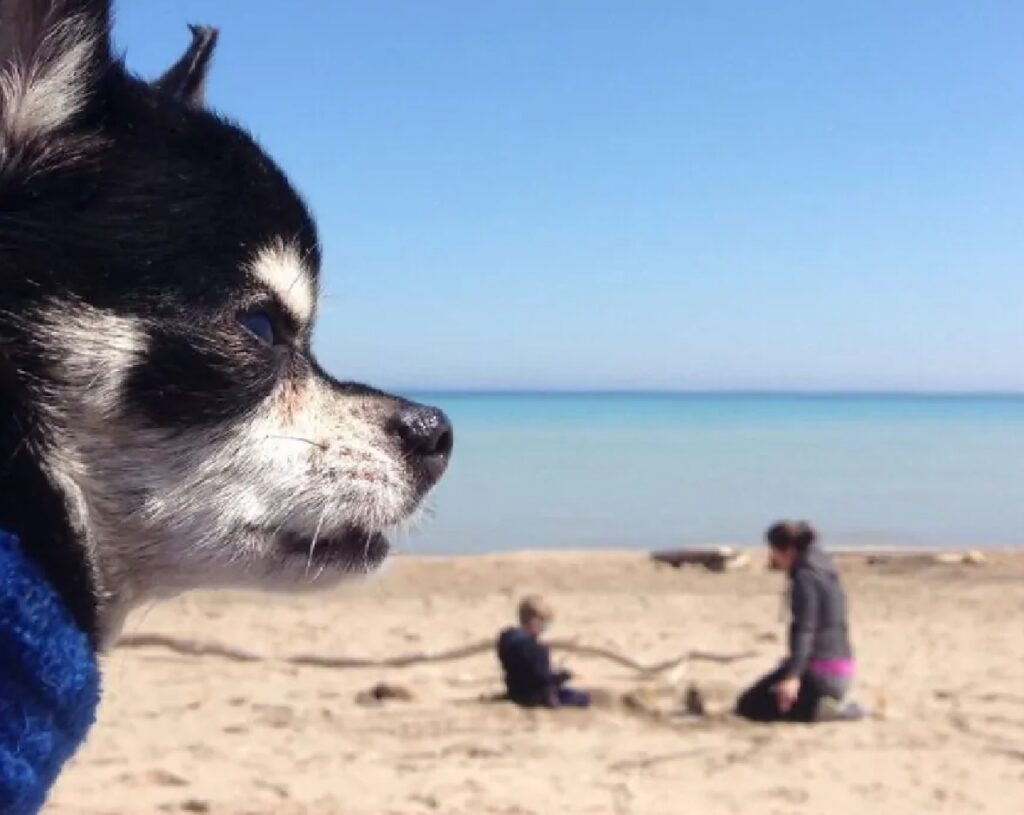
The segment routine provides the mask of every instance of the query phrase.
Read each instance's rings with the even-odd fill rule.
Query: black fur
[[[110,50],[110,29],[111,7],[110,0],[1,0],[0,5],[0,57],[6,58],[16,53],[28,61],[38,53],[55,24],[72,17],[81,17],[88,21],[96,39],[95,59],[102,62]]]
[[[213,27],[190,25],[193,40],[185,54],[162,76],[153,84],[159,89],[177,96],[196,106],[203,104],[206,78],[218,36],[218,30]]]
[[[98,78],[82,110],[67,130],[13,146],[16,151],[0,167],[0,388],[0,527],[19,535],[47,572],[84,629],[95,635],[98,598],[81,543],[81,530],[70,529],[65,501],[40,467],[41,453],[54,442],[33,403],[32,388],[46,384],[54,361],[34,336],[32,315],[52,297],[126,315],[144,314],[162,326],[151,333],[145,361],[136,368],[126,388],[125,409],[140,408],[157,427],[180,427],[229,418],[251,410],[271,390],[274,380],[260,349],[237,323],[237,313],[259,297],[242,270],[253,251],[280,236],[289,236],[303,249],[310,270],[319,269],[318,239],[311,217],[281,171],[242,129],[198,106],[217,33],[211,28],[193,27],[193,41],[185,55],[154,84],[131,75],[109,52],[109,3],[0,0],[0,60],[33,52],[55,19],[80,12],[95,23],[97,46],[89,61]],[[48,156],[65,148],[74,159],[47,171]],[[204,334],[196,331],[197,322],[214,328]]]
[[[126,411],[137,410],[157,427],[190,427],[240,418],[249,412],[269,395],[277,382],[279,365],[286,364],[285,356],[279,349],[261,346],[254,337],[240,336],[234,341],[237,328],[233,326],[226,332],[228,345],[200,344],[194,335],[156,328],[150,333],[148,350],[143,361],[135,366],[125,384]]]
[[[61,595],[76,621],[96,642],[98,600],[90,566],[82,551],[82,530],[72,527],[64,498],[41,470],[38,451],[47,445],[46,431],[33,420],[31,409],[18,398],[20,378],[6,358],[1,358],[0,363],[0,461],[0,528],[17,534],[28,552],[40,565],[45,575]]]
[[[422,421],[388,422],[420,408],[360,385],[336,382],[320,370],[310,352],[309,326],[300,324],[248,271],[256,253],[283,242],[300,255],[315,290],[320,262],[319,237],[306,207],[283,174],[246,131],[201,107],[203,86],[217,36],[214,29],[193,26],[193,41],[180,60],[152,84],[132,75],[110,54],[109,3],[102,0],[0,0],[0,71],[17,78],[11,66],[45,66],[64,51],[76,54],[74,68],[61,74],[69,95],[44,99],[52,109],[35,124],[7,118],[21,97],[0,94],[0,527],[18,535],[47,572],[84,629],[97,638],[104,601],[84,530],[75,528],[76,508],[47,463],[59,458],[62,430],[54,422],[75,423],[60,400],[67,377],[68,336],[120,354],[115,337],[83,337],[80,323],[61,336],[61,323],[94,314],[97,333],[127,317],[134,345],[113,393],[104,390],[99,422],[117,429],[120,420],[161,439],[208,427],[221,428],[265,405],[276,388],[286,403],[290,390],[281,383],[298,383],[312,374],[319,388],[337,395],[366,397],[359,420],[379,428],[418,500],[441,474],[451,449],[451,428],[438,410]],[[376,541],[376,547],[339,551],[353,543],[342,536],[332,557],[356,561],[387,549],[377,529],[348,529],[353,541]],[[248,332],[239,317],[255,311],[268,315],[281,342],[267,342]],[[305,532],[293,533],[286,548],[316,547]],[[130,482],[119,494],[132,501],[149,491]],[[79,357],[73,376],[90,381]],[[78,383],[78,399],[93,385]],[[122,469],[122,478],[132,479],[135,471]]]

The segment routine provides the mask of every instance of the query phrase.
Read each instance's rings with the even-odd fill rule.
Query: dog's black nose
[[[453,446],[453,431],[451,423],[442,410],[432,407],[411,404],[402,407],[392,419],[390,426],[410,464],[416,469],[417,475],[429,486],[438,480],[446,468]]]

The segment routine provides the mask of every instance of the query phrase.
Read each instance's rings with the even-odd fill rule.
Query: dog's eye
[[[271,318],[264,312],[250,312],[240,316],[240,320],[243,326],[252,334],[262,342],[268,345],[274,345],[276,340],[274,328]]]

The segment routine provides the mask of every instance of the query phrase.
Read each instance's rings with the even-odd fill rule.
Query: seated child
[[[540,597],[532,596],[523,599],[519,606],[520,626],[502,630],[497,643],[497,654],[503,670],[508,698],[519,705],[530,707],[538,706],[555,707],[587,707],[590,702],[588,694],[565,686],[572,675],[567,671],[552,672],[550,665],[549,648],[538,640],[553,617],[551,609]]]

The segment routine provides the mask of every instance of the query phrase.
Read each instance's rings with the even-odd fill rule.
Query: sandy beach
[[[397,557],[381,576],[328,593],[293,597],[230,593],[194,594],[138,612],[126,627],[127,644],[105,658],[105,694],[97,727],[58,783],[46,811],[55,815],[150,812],[399,814],[700,813],[1021,813],[1024,806],[1024,553],[989,553],[985,565],[867,564],[862,556],[841,558],[862,672],[855,695],[877,711],[873,719],[855,724],[756,726],[736,721],[722,712],[740,688],[782,655],[782,578],[760,567],[720,574],[654,565],[641,553],[578,552],[466,557]],[[365,667],[342,659],[380,660],[487,643],[513,617],[515,601],[524,592],[542,592],[559,614],[550,636],[622,656],[556,652],[555,659],[574,668],[580,685],[598,690],[598,706],[591,711],[526,712],[484,698],[500,689],[498,669],[490,651],[448,661]],[[699,687],[709,706],[705,717],[680,715],[681,699],[690,683]],[[378,702],[361,694],[382,681],[411,697]]]

